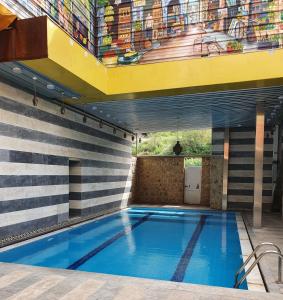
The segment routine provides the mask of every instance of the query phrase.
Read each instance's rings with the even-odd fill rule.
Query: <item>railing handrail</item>
[[[269,254],[273,254],[279,256],[278,275],[278,283],[281,283],[281,276],[282,262],[283,256],[281,252],[273,250],[266,250],[260,254],[248,269],[239,281],[236,281],[234,285],[234,288],[238,288],[244,281],[253,269],[265,255]]]
[[[237,283],[239,274],[243,271],[245,267],[256,253],[258,250],[264,246],[271,246],[277,249],[277,250],[281,255],[281,249],[275,244],[271,242],[264,242],[259,244],[258,244],[253,251],[245,261],[239,269],[235,275],[235,283],[236,281]]]

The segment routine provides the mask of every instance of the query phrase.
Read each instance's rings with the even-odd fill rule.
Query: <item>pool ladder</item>
[[[239,287],[244,281],[254,268],[260,261],[264,256],[269,255],[274,255],[278,256],[278,279],[277,283],[282,283],[282,262],[283,256],[279,247],[273,243],[271,242],[264,242],[256,246],[254,250],[249,256],[239,269],[235,275],[235,281],[234,288],[239,288]],[[257,257],[255,256],[257,252],[260,248],[261,248],[265,246],[270,246],[276,249],[274,250],[266,250],[263,252]],[[254,256],[255,260],[247,270],[243,276],[242,276],[239,281],[239,276],[249,262]]]

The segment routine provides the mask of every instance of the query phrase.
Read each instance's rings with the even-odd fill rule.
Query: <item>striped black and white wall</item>
[[[1,95],[0,100],[0,237],[18,234],[59,223],[68,219],[69,215],[77,215],[100,214],[127,206],[131,188],[131,143],[129,135],[125,140],[122,132],[113,133],[112,129],[106,126],[100,129],[96,121],[88,119],[87,123],[83,123],[82,116],[67,109],[64,115],[60,114],[60,109],[57,105],[40,99],[37,107],[32,106],[32,96],[7,84],[0,82]]]
[[[232,209],[243,208],[252,208],[253,202],[254,174],[255,144],[255,128],[238,127],[229,129],[229,154],[228,177],[228,208]],[[263,188],[263,202],[264,208],[270,208],[272,201],[272,171],[273,149],[273,137],[269,129],[265,128],[264,153]],[[212,135],[213,155],[223,155],[224,133],[224,129],[220,128],[221,129],[214,129]]]

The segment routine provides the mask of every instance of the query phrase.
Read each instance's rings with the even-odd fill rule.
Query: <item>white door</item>
[[[202,167],[197,166],[199,167],[189,167],[185,168],[185,192],[184,203],[189,204],[200,204],[201,196],[201,179]]]

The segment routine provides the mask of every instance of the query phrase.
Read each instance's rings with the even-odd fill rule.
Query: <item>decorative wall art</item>
[[[283,32],[283,0],[58,0],[32,0],[36,5],[42,8],[43,12],[55,19],[60,26],[71,35],[84,47],[93,53],[107,66],[126,65],[141,63],[150,63],[168,60],[194,58],[263,50],[282,48]],[[24,6],[26,1],[21,0]]]

